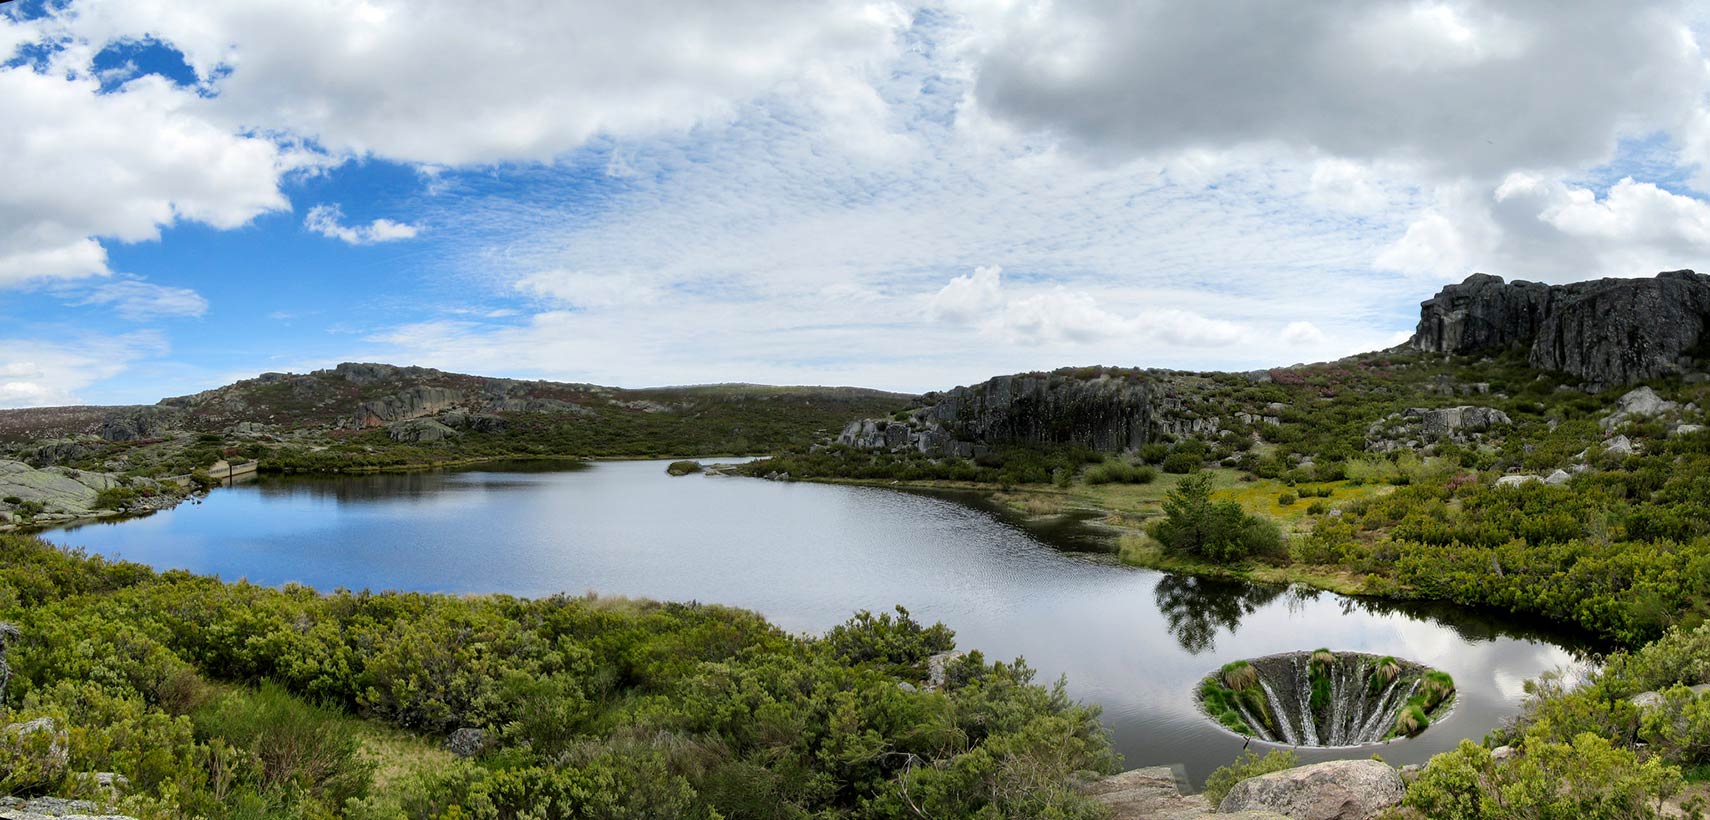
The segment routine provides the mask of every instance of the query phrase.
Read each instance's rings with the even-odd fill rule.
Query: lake
[[[1091,528],[1064,519],[1031,524],[977,499],[872,488],[665,473],[665,461],[596,462],[576,469],[536,464],[492,465],[476,470],[322,478],[262,478],[149,517],[48,532],[45,539],[114,557],[271,585],[295,582],[317,587],[541,596],[561,592],[692,600],[751,608],[789,630],[820,632],[864,608],[880,612],[900,603],[922,620],[941,620],[956,630],[959,649],[980,649],[990,660],[1024,657],[1046,683],[1066,674],[1072,695],[1099,704],[1129,767],[1181,763],[1195,784],[1239,753],[1244,740],[1212,724],[1196,709],[1192,691],[1200,678],[1230,660],[1319,647],[1405,657],[1452,673],[1459,687],[1455,711],[1415,739],[1341,750],[1302,750],[1303,760],[1380,755],[1393,764],[1415,763],[1486,732],[1519,709],[1524,680],[1573,661],[1570,638],[1516,625],[1508,619],[1451,607],[1397,607],[1321,593],[1218,582],[1125,567],[1100,552]]]

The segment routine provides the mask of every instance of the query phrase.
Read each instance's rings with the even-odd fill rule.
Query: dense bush
[[[0,536],[0,617],[18,622],[23,636],[12,650],[6,721],[48,716],[71,728],[71,771],[120,771],[133,782],[126,809],[143,818],[356,816],[362,818],[772,817],[792,805],[806,816],[933,817],[1014,816],[1095,817],[1092,805],[1070,788],[1078,772],[1112,770],[1117,764],[1095,709],[1069,701],[1062,689],[1037,686],[1025,664],[987,663],[974,652],[949,666],[947,688],[927,692],[922,660],[954,646],[950,629],[916,622],[905,612],[859,615],[820,638],[787,635],[751,613],[721,607],[562,597],[534,600],[271,589],[85,557],[22,536]],[[420,733],[428,750],[456,728],[481,728],[491,743],[478,762],[424,765],[380,781],[362,745],[374,718]],[[61,774],[27,786],[37,792],[80,794],[85,787]]]
[[[1212,500],[1212,475],[1202,474],[1183,478],[1167,493],[1162,505],[1164,515],[1152,525],[1151,535],[1170,552],[1219,563],[1237,562],[1255,557],[1282,557],[1285,553],[1281,532],[1275,523],[1245,513],[1237,502]]]

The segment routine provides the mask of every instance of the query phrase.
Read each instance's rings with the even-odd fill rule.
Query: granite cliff
[[[1661,273],[1650,279],[1608,279],[1560,285],[1520,281],[1509,283],[1499,277],[1480,273],[1445,288],[1421,305],[1421,318],[1410,344],[1419,350],[1449,355],[1513,348],[1524,350],[1532,366],[1573,375],[1595,389],[1624,385],[1685,371],[1694,357],[1702,357],[1710,315],[1710,275],[1681,270]]]

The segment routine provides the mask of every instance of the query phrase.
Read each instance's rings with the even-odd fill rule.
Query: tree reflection
[[[1159,610],[1164,614],[1172,634],[1182,648],[1191,654],[1196,655],[1213,649],[1219,628],[1234,633],[1242,620],[1285,593],[1289,587],[1256,585],[1251,583],[1169,574],[1161,577],[1155,588],[1155,599]]]

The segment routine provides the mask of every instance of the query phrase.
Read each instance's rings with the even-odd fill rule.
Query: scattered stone
[[[1221,812],[1260,810],[1273,811],[1297,820],[1370,820],[1386,809],[1399,804],[1404,794],[1404,785],[1398,773],[1387,764],[1373,760],[1338,760],[1308,765],[1251,778],[1236,784],[1218,807]]]
[[[1670,436],[1678,436],[1687,435],[1699,432],[1705,429],[1703,425],[1695,424],[1681,424],[1674,427],[1670,432]]]
[[[1517,753],[1513,746],[1504,745],[1499,746],[1492,750],[1491,755],[1492,759],[1499,762],[1507,760],[1511,758]]]
[[[1369,427],[1367,433],[1368,449],[1380,452],[1415,448],[1418,442],[1433,443],[1444,441],[1466,443],[1479,441],[1496,426],[1511,424],[1511,417],[1498,409],[1482,406],[1464,405],[1450,408],[1409,408],[1381,419]]]
[[[455,730],[448,738],[446,742],[446,748],[454,755],[461,758],[469,758],[478,755],[486,748],[486,735],[483,729],[466,727]]]
[[[1529,474],[1522,475],[1513,475],[1500,477],[1495,481],[1495,486],[1500,487],[1517,487],[1536,482],[1544,482],[1547,480],[1537,475]]]
[[[1544,483],[1553,486],[1558,486],[1567,484],[1571,480],[1572,475],[1566,471],[1561,469],[1557,469],[1548,476],[1543,479]]]

